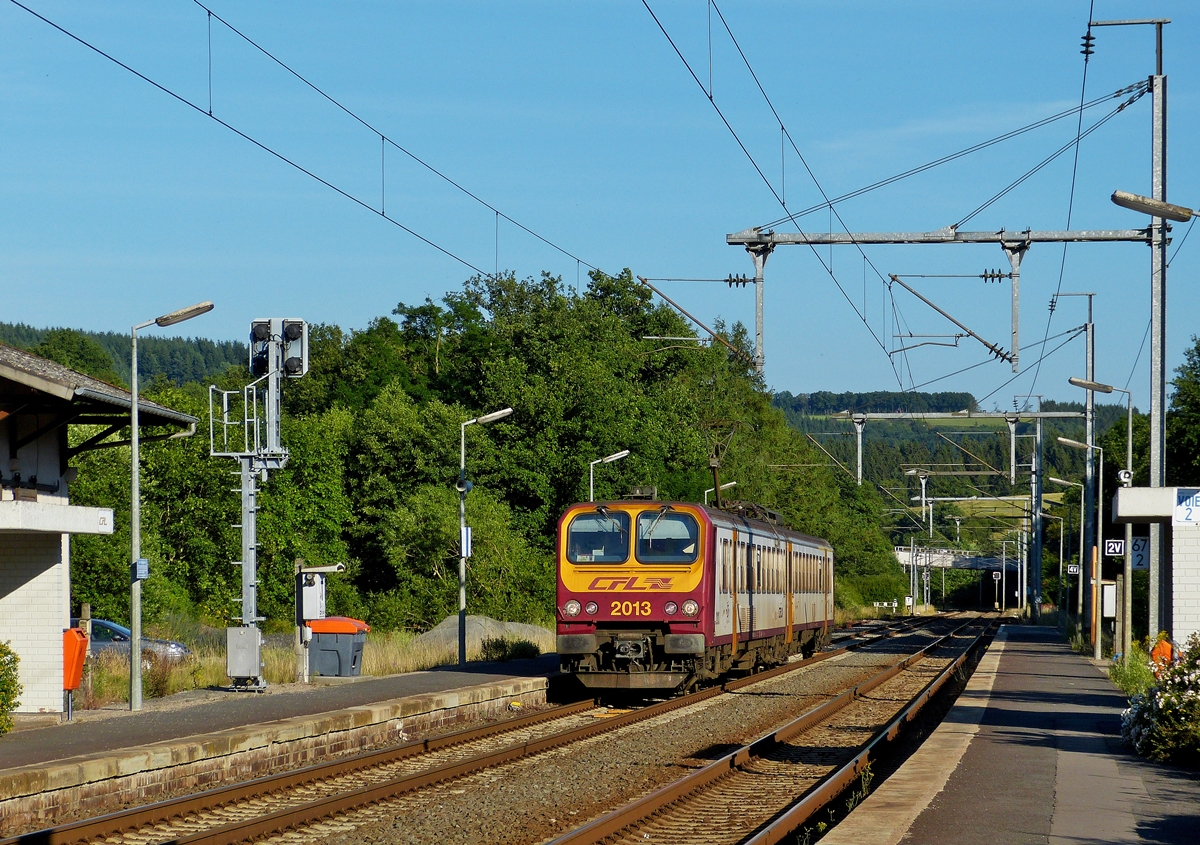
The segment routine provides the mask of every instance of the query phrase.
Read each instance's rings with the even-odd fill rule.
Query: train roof
[[[731,509],[700,506],[715,523],[723,521],[733,523],[742,522],[749,523],[752,527],[765,533],[785,533],[790,537],[832,548],[831,544],[825,539],[804,533],[791,528],[785,524],[777,513],[758,506],[749,506],[739,502]],[[762,518],[769,514],[772,518]]]
[[[787,526],[779,513],[756,504],[743,502],[730,502],[724,509],[693,502],[661,500],[637,497],[600,502],[578,503],[569,507],[567,510],[588,505],[608,507],[618,505],[642,504],[650,507],[673,506],[685,506],[702,510],[716,523],[747,523],[752,527],[767,534],[778,534],[786,532],[790,537],[832,548],[831,544],[828,540],[801,532]]]

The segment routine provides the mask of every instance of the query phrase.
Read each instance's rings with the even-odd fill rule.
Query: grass
[[[224,631],[173,619],[169,624],[157,626],[149,635],[173,639],[187,643],[194,653],[183,661],[147,660],[143,667],[143,694],[145,698],[157,698],[189,690],[219,687],[227,684]],[[407,631],[368,633],[364,648],[362,675],[381,676],[417,671],[457,661],[457,644],[434,645]],[[94,709],[129,701],[129,666],[127,657],[106,653],[93,656],[85,672],[83,687],[76,695],[76,706],[82,709]],[[555,648],[553,631],[546,630],[536,643],[521,639],[485,640],[481,648],[468,651],[468,660],[505,660],[532,657]],[[296,659],[289,635],[269,635],[264,637],[262,653],[265,680],[272,686],[296,681]]]
[[[1144,694],[1156,682],[1153,672],[1150,667],[1150,657],[1141,645],[1135,643],[1131,645],[1130,654],[1114,662],[1110,668],[1109,675],[1112,681],[1129,697],[1140,693]]]

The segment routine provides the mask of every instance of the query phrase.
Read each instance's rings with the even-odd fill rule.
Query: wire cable
[[[451,251],[380,211],[358,198],[216,116],[208,113],[205,109],[128,65],[77,35],[16,0],[9,1],[78,43],[106,59],[202,115],[212,120],[267,153],[406,232],[431,247],[483,277],[492,278],[492,276]]]
[[[1087,30],[1083,40],[1084,48],[1082,52],[1084,59],[1081,87],[1081,105],[1085,98],[1089,61],[1092,51],[1093,36],[1091,35],[1094,7],[1094,0],[1090,0]],[[1082,110],[1078,122],[1074,153],[1074,160],[1070,187],[1066,229],[1070,230],[1073,211],[1073,204],[1078,166],[1080,141],[1083,137],[1080,133],[1082,122]],[[1060,263],[1060,271],[1056,287],[1055,300],[1061,291],[1068,248],[1068,244],[1065,240],[1062,247],[1062,255]],[[1040,372],[1040,359],[1036,366],[1030,388],[1031,394],[1035,388]],[[1054,309],[1050,309],[1047,318],[1045,333],[1048,337],[1054,314]]]
[[[192,1],[232,32],[323,98],[412,160],[475,201],[533,237],[562,254],[579,262],[593,270],[598,268],[519,222],[486,201],[394,140],[304,76],[198,0]]]
[[[713,98],[709,96],[703,84],[647,1],[642,0],[644,6],[686,69],[712,106],[727,129],[775,199],[786,212],[786,205],[780,195],[773,186]],[[868,330],[875,341],[886,354],[887,350],[884,344],[838,280],[812,243],[808,242],[806,237],[806,243],[821,265]],[[889,362],[899,385],[903,391],[903,382],[889,354]],[[723,16],[714,1],[713,6],[724,23]],[[797,229],[803,237],[803,232],[797,224]]]
[[[1019,136],[1075,114],[1080,107],[1073,107],[1056,114],[939,158],[833,198],[830,203],[840,203],[902,180]],[[1132,93],[1138,89],[1148,87],[1148,82],[1143,80],[1086,103],[1081,107],[1086,110],[1112,99]],[[827,203],[821,203],[762,225],[760,228],[772,228],[795,218],[802,217],[826,208]]]

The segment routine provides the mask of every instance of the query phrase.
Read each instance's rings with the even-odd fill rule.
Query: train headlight
[[[598,604],[593,601],[589,601],[585,606],[584,611],[589,615],[595,615],[598,611]]]
[[[697,616],[699,609],[698,603],[693,600],[687,600],[682,605],[683,613],[687,616]]]
[[[674,602],[668,601],[664,606],[664,613],[667,615],[674,615],[678,610],[678,605]]]
[[[581,604],[576,600],[573,599],[566,602],[564,606],[564,611],[567,616],[573,617],[578,616],[581,610]]]

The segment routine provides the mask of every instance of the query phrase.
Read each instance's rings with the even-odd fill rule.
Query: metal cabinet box
[[[262,673],[261,646],[261,632],[257,627],[247,626],[227,627],[227,674],[232,679],[258,679]]]

